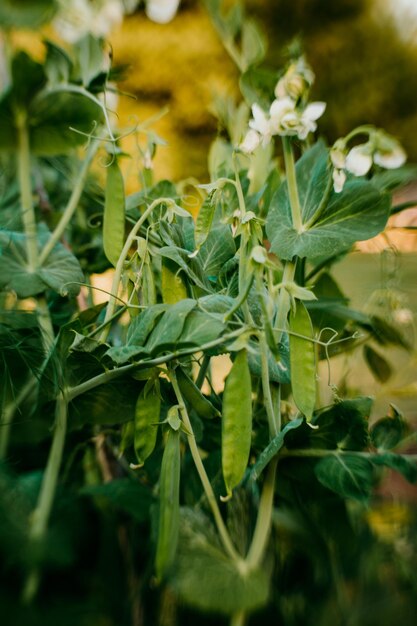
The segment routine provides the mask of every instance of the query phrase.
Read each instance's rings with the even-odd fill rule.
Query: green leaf
[[[228,615],[238,611],[252,611],[266,604],[268,600],[270,583],[268,572],[264,569],[255,569],[243,573],[238,568],[225,554],[219,545],[216,534],[209,519],[201,513],[186,509],[181,509],[180,537],[176,562],[171,583],[174,589],[178,594],[182,602],[201,611],[217,612]]]
[[[396,454],[388,452],[376,455],[372,458],[372,462],[376,465],[380,466],[381,465],[395,470],[401,474],[411,483],[417,483],[417,462],[405,455]]]
[[[319,428],[311,432],[311,441],[313,446],[327,448],[335,448],[355,450],[361,450],[367,447],[369,439],[368,434],[368,420],[372,407],[373,399],[365,396],[338,402],[328,409],[317,414],[313,417],[312,423]]]
[[[215,201],[214,203],[209,195],[202,204],[199,211],[196,221],[195,228],[195,242],[196,248],[200,248],[207,238],[210,232],[213,220],[216,207]]]
[[[374,484],[373,465],[368,459],[353,455],[336,453],[319,461],[315,467],[315,474],[321,484],[338,494],[344,498],[351,498],[364,503],[368,501]]]
[[[290,382],[290,370],[289,355],[288,340],[284,337],[278,347],[278,351],[280,358],[278,363],[276,359],[268,347],[268,361],[269,377],[271,382],[287,384]],[[252,375],[261,378],[262,374],[261,357],[258,344],[250,340],[248,347],[248,355],[249,367]]]
[[[227,261],[235,255],[236,249],[235,243],[229,226],[224,225],[220,225],[211,229],[207,237],[201,247],[198,255],[204,276],[210,280],[215,280]]]
[[[255,103],[256,103],[267,111],[269,108],[271,103],[274,98],[274,90],[277,80],[277,72],[266,68],[257,68],[251,67],[242,74],[239,82],[241,91],[246,101],[250,106]]]
[[[169,307],[163,314],[157,325],[153,330],[146,344],[145,348],[152,354],[166,350],[172,349],[176,344],[183,330],[187,317],[197,304],[195,300],[189,299],[185,299]]]
[[[0,7],[0,25],[4,28],[8,29],[13,28],[27,28],[35,30],[52,18],[57,8],[57,4],[55,0],[20,0],[17,2],[14,0],[1,0]]]
[[[107,500],[112,506],[129,515],[137,521],[142,522],[147,520],[149,516],[149,509],[154,500],[151,490],[140,483],[129,478],[125,478],[115,480],[102,484],[83,487],[79,492],[80,495],[103,499]]]
[[[271,441],[258,457],[250,472],[250,478],[253,480],[257,480],[262,472],[272,459],[280,450],[284,446],[286,434],[291,430],[296,429],[302,425],[305,419],[300,417],[286,424],[281,432],[271,440]]]
[[[45,72],[47,76],[50,85],[56,85],[68,82],[72,71],[73,65],[72,61],[65,50],[51,41],[46,40],[44,43],[47,49],[46,57],[44,65]]]
[[[372,443],[379,451],[390,450],[396,447],[407,434],[408,430],[408,426],[404,420],[402,414],[391,404],[391,415],[390,415],[379,420],[374,424],[370,432],[370,434]]]
[[[202,312],[202,311],[195,310],[190,313],[186,320],[180,337],[178,341],[178,347],[196,346],[197,347],[215,340],[219,338],[226,327],[224,323],[218,318]]]
[[[392,373],[392,369],[388,362],[375,350],[370,346],[365,345],[363,351],[365,359],[372,372],[375,376],[380,382],[385,382],[391,377]]]
[[[86,87],[102,72],[103,62],[103,40],[95,37],[89,33],[76,42],[74,46],[74,50],[78,62],[82,83]]]
[[[267,234],[271,242],[271,250],[283,260],[291,260],[294,256],[305,257],[312,261],[344,251],[357,241],[369,239],[383,230],[389,216],[390,198],[387,194],[382,194],[367,180],[351,180],[346,184],[342,193],[337,194],[332,191],[320,210],[320,214],[311,226],[299,232],[293,227],[287,186],[286,182],[279,188],[271,203],[266,226]],[[303,223],[305,223],[315,215],[323,199],[328,178],[330,174],[327,170],[327,151],[322,144],[316,144],[297,162],[296,171]]]
[[[167,258],[174,262],[180,269],[182,269],[192,282],[206,292],[210,290],[208,283],[204,275],[198,255],[194,258],[190,258],[187,250],[182,249],[172,246],[167,246],[160,248],[159,253],[162,257]]]
[[[251,66],[260,62],[264,58],[266,51],[266,43],[264,35],[253,20],[245,20],[242,27],[241,39],[242,43],[242,63],[245,70]]]
[[[60,244],[56,245],[41,268],[31,272],[28,269],[26,263],[26,237],[22,233],[3,231],[0,234],[0,288],[15,291],[19,298],[23,298],[32,296],[42,293],[49,288],[63,295],[75,296],[80,290],[79,284],[75,284],[83,281],[83,275],[78,261],[67,248]],[[49,233],[40,232],[38,239],[40,252],[50,237]]]
[[[117,382],[101,385],[79,396],[70,403],[70,411],[69,422],[73,427],[77,427],[87,424],[109,425],[120,424],[134,419],[135,411],[135,406],[137,397],[138,383],[128,378],[120,378]]]
[[[124,245],[125,219],[125,206],[124,183],[123,176],[115,158],[111,165],[107,168],[107,176],[105,196],[105,202],[103,224],[103,246],[106,256],[115,268]]]

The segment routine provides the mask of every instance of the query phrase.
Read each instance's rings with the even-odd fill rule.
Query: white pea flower
[[[174,18],[177,12],[180,0],[147,0],[146,7],[146,15],[153,21],[162,24],[168,23],[170,21]]]
[[[309,104],[303,112],[301,116],[300,123],[301,121],[300,128],[298,135],[299,139],[304,140],[310,132],[314,132],[317,128],[317,124],[316,121],[322,116],[324,112],[326,107],[326,103],[317,101]]]
[[[360,144],[360,145],[353,147],[349,152],[346,158],[346,170],[347,170],[356,176],[362,176],[368,173],[372,165],[372,147],[368,144]]]
[[[97,0],[93,1],[85,0],[59,0],[59,9],[52,23],[59,36],[66,41],[70,43],[75,43],[89,32],[98,37],[105,37],[109,35],[113,28],[121,24],[124,14],[124,6],[122,0]]]
[[[339,139],[335,143],[330,150],[330,158],[333,166],[337,169],[341,170],[345,168],[346,164],[346,149],[344,141]]]
[[[395,169],[401,167],[405,162],[407,157],[405,151],[397,141],[396,144],[392,149],[388,151],[380,150],[376,150],[374,154],[374,162],[378,165],[386,169]]]
[[[250,128],[239,147],[241,151],[247,154],[252,154],[259,145],[261,141],[261,137],[257,131]]]
[[[333,186],[335,193],[339,193],[342,192],[344,185],[346,181],[346,174],[344,170],[342,169],[334,169],[332,174],[333,178]]]
[[[270,121],[268,114],[264,112],[260,106],[255,103],[252,106],[252,112],[253,118],[249,122],[249,127],[260,135],[263,146],[269,143],[273,134]]]

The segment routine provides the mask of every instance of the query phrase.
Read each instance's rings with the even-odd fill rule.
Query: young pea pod
[[[251,379],[248,362],[247,352],[244,348],[238,353],[225,383],[222,412],[222,463],[223,475],[228,497],[231,497],[233,488],[237,486],[242,479],[246,469],[249,458],[251,443],[252,417],[252,400]]]
[[[104,251],[106,256],[113,266],[116,266],[119,257],[124,245],[125,219],[125,204],[124,183],[122,174],[116,160],[107,168],[107,177],[105,195],[105,202],[103,224],[103,243]]]
[[[180,476],[180,431],[169,428],[167,435],[161,468],[160,483],[158,536],[156,552],[155,565],[157,579],[161,580],[165,577],[172,565],[175,557],[178,542],[179,526],[179,498]]]
[[[179,387],[183,396],[198,415],[200,417],[208,419],[219,416],[219,412],[207,398],[202,393],[192,380],[181,368],[177,368],[176,373]]]
[[[309,421],[312,417],[316,399],[316,374],[315,351],[313,342],[302,337],[313,338],[313,329],[309,314],[304,305],[301,301],[297,301],[295,312],[290,310],[289,322],[290,338],[289,337],[290,351],[291,385],[294,402],[299,410]]]
[[[153,381],[149,390],[148,383],[144,388],[140,394],[135,409],[134,444],[135,450],[139,464],[143,464],[153,451],[156,443],[157,431],[157,425],[159,420],[160,414],[161,401],[159,391],[159,385],[157,381]]]

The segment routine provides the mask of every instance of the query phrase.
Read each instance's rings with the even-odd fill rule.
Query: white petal
[[[146,9],[146,13],[149,18],[155,22],[162,24],[167,23],[173,19],[177,11],[179,4],[180,0],[147,0]]]
[[[270,107],[270,115],[274,120],[278,120],[284,115],[292,111],[294,111],[295,107],[294,101],[287,97],[281,99],[277,99],[273,101]]]
[[[347,170],[356,176],[362,176],[368,173],[372,165],[372,156],[365,147],[365,145],[356,146],[350,150],[346,158],[346,164],[345,166]]]
[[[326,108],[326,103],[318,101],[319,102],[314,102],[308,105],[303,113],[303,117],[310,120],[315,121],[320,118],[323,114]]]
[[[374,162],[380,166],[387,169],[395,169],[401,167],[405,162],[407,157],[405,152],[400,145],[390,152],[384,152],[376,151],[374,155]]]
[[[254,129],[250,129],[247,133],[244,139],[239,147],[241,151],[246,152],[244,153],[250,154],[259,146],[261,139],[260,135]]]
[[[341,169],[334,169],[332,174],[333,180],[333,184],[334,190],[336,193],[340,193],[343,189],[344,185],[346,181],[346,173]]]
[[[262,135],[266,135],[270,132],[269,129],[269,120],[266,113],[255,103],[252,107],[253,120],[250,120],[249,124],[250,128],[257,131]]]

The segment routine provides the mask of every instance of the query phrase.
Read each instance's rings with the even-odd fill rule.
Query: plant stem
[[[44,541],[55,495],[64,447],[67,424],[67,400],[61,393],[56,402],[55,420],[52,444],[42,482],[37,504],[32,516],[29,533],[29,541],[34,545],[40,544]],[[22,598],[24,603],[30,603],[36,594],[40,581],[40,575],[39,568],[35,567],[30,571],[23,591]]]
[[[44,295],[37,296],[37,318],[40,329],[41,330],[42,340],[45,352],[45,359],[48,355],[53,346],[55,339],[54,331],[48,306],[46,299]]]
[[[200,389],[202,388],[203,384],[210,366],[211,356],[206,354],[204,354],[203,358],[202,363],[199,370],[196,381],[196,386]]]
[[[200,455],[186,407],[173,369],[168,369],[168,375],[174,390],[179,405],[183,421],[188,432],[187,437],[193,459],[207,498],[210,507],[212,511],[221,540],[226,551],[233,561],[239,563],[244,561],[236,550],[233,544],[220,512],[215,495],[205,469]]]
[[[123,270],[125,261],[135,238],[138,232],[145,221],[151,214],[155,208],[161,204],[172,204],[173,200],[170,198],[160,198],[152,202],[142,215],[130,232],[127,238],[116,265],[115,272],[113,278],[111,291],[112,295],[109,301],[103,323],[104,328],[100,336],[100,341],[105,342],[107,338],[110,328],[108,324],[114,313],[114,309],[116,304],[116,299]]]
[[[242,226],[242,230],[240,238],[239,263],[239,293],[238,300],[242,305],[242,309],[246,323],[251,323],[252,320],[247,299],[250,289],[252,283],[248,284],[247,276],[248,254],[248,236],[246,232],[246,227],[241,223],[246,213],[246,207],[245,200],[242,188],[235,154],[234,153],[233,161],[235,176],[235,187],[238,197],[240,216],[240,221]]]
[[[245,626],[246,622],[246,612],[244,611],[238,611],[231,616],[230,625],[231,626]]]
[[[29,138],[26,115],[23,111],[18,111],[15,118],[18,134],[18,143],[17,164],[20,192],[22,219],[26,240],[27,262],[29,272],[35,272],[38,267],[38,253],[37,230],[36,217],[33,205],[30,164],[30,153]]]
[[[125,365],[115,369],[104,372],[87,381],[67,390],[67,395],[68,403],[80,395],[95,388],[100,385],[107,383],[118,378],[124,374],[132,371],[135,369],[152,367],[163,364],[182,357],[195,354],[195,346],[189,348],[151,359]],[[202,345],[199,349],[202,351],[208,350],[235,338],[248,331],[247,327],[243,327],[226,335]]]
[[[285,328],[290,305],[290,297],[288,292],[285,287],[281,287],[278,298],[277,305],[277,313],[274,324],[275,332],[275,340],[277,344],[280,342],[283,332],[284,327]],[[293,282],[295,274],[296,266],[296,262],[287,261],[284,266],[282,281],[282,283]]]
[[[73,216],[76,210],[85,185],[89,169],[100,144],[100,140],[97,139],[92,141],[83,164],[77,175],[76,183],[73,189],[67,205],[56,227],[41,253],[39,259],[40,266],[44,263],[55,246],[60,240],[66,228]]]
[[[267,474],[263,487],[257,519],[256,525],[250,548],[247,557],[247,561],[249,568],[253,569],[259,566],[262,560],[268,541],[271,527],[276,469],[278,460],[276,456],[270,463],[268,467]]]
[[[272,400],[269,375],[268,354],[268,347],[264,332],[260,338],[261,371],[262,387],[266,412],[268,420],[270,438],[275,437],[279,432],[278,428]]]
[[[31,378],[22,388],[16,397],[7,403],[2,413],[2,417],[0,425],[0,461],[6,458],[12,422],[17,409],[35,387],[37,381],[35,378]]]
[[[301,209],[298,193],[295,165],[291,139],[288,137],[282,137],[283,145],[285,166],[290,204],[291,209],[292,221],[294,228],[297,232],[302,231],[303,227]]]

